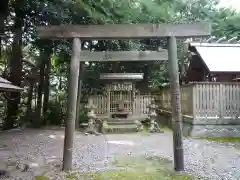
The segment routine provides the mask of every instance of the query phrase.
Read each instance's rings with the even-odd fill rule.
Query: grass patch
[[[140,131],[141,135],[146,136],[150,135],[149,134],[148,129],[148,127],[144,126],[142,131]]]
[[[160,126],[160,129],[168,131],[172,131],[172,129],[171,129],[167,126]]]
[[[206,140],[215,142],[224,143],[228,142],[231,143],[240,143],[240,137],[203,137],[199,138],[195,138],[195,139]]]
[[[102,172],[88,173],[82,174],[84,173],[72,173],[66,176],[67,179],[72,180],[78,180],[82,179],[91,180],[115,180],[113,179],[120,180],[135,180],[133,179],[140,180],[190,180],[194,179],[192,176],[184,174],[183,173],[179,174],[175,173],[172,169],[172,162],[168,160],[165,159],[161,159],[157,157],[151,157],[147,158],[141,157],[119,157],[119,158],[115,160],[113,164],[114,166],[119,168],[121,170],[111,170]]]
[[[35,180],[51,180],[46,176],[37,176],[36,175]]]

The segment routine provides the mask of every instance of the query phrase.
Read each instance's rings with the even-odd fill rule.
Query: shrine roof
[[[100,79],[103,80],[133,80],[131,81],[137,80],[141,80],[143,79],[143,75],[145,74],[142,73],[103,73],[105,74],[100,74]]]
[[[228,43],[230,44],[216,43],[201,43],[191,42],[193,43],[189,43],[189,47],[193,47],[195,48],[195,52],[191,53],[194,55],[198,55],[202,60],[210,72],[240,72],[240,44],[234,44]]]
[[[0,78],[0,91],[22,91],[23,89],[17,86],[13,85],[12,84],[11,82],[1,77]]]

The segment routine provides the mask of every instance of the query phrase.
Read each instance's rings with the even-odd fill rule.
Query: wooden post
[[[194,85],[191,85],[192,91],[192,109],[193,123],[195,121],[196,117],[196,113],[197,107],[196,106],[197,102],[196,99],[197,101],[196,97],[197,93],[196,88],[196,84],[192,84]]]
[[[135,110],[135,89],[136,91],[135,83],[132,83],[132,114],[133,116],[136,115]]]
[[[75,125],[75,129],[78,129],[79,127],[79,114],[81,109],[80,106],[81,98],[82,84],[83,80],[84,68],[84,63],[80,63],[79,73],[78,80],[78,92],[76,110],[76,116]]]
[[[223,109],[224,99],[223,101],[224,97],[225,97],[223,91],[224,93],[223,88],[224,88],[222,84],[219,84],[219,92],[220,96],[218,97],[219,99],[219,118],[222,119],[223,117]]]
[[[111,110],[111,104],[110,106],[111,101],[110,103],[111,99],[111,94],[110,89],[107,89],[107,109],[108,119],[110,116],[111,112],[110,108]]]
[[[178,69],[177,50],[177,46],[176,37],[168,37],[168,45],[169,65],[170,85],[171,90],[171,94],[172,114],[173,136],[174,156],[174,167],[176,171],[183,171],[184,169],[184,154],[183,150],[182,133],[182,122],[180,97],[180,93],[179,76]]]
[[[63,163],[63,169],[66,173],[72,169],[72,157],[73,145],[75,128],[76,108],[78,89],[78,78],[80,63],[79,59],[80,59],[81,44],[80,39],[76,38],[73,39],[72,51],[72,55],[70,65],[70,69],[68,83],[68,96],[67,115],[67,119],[65,123],[65,137],[64,142]]]

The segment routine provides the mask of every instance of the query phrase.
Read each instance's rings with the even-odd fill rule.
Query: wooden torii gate
[[[37,28],[38,35],[42,38],[51,38],[55,39],[64,38],[69,38],[73,39],[72,54],[70,65],[70,69],[68,89],[68,98],[67,119],[66,123],[64,144],[63,163],[63,170],[68,171],[72,169],[72,155],[74,135],[75,125],[76,107],[78,84],[78,77],[80,65],[80,61],[86,61],[86,59],[81,60],[81,40],[98,40],[131,39],[158,39],[163,37],[167,38],[168,44],[168,53],[169,65],[170,83],[172,94],[171,100],[172,104],[173,138],[174,144],[174,163],[176,172],[184,170],[183,148],[182,141],[181,118],[180,90],[179,85],[179,79],[177,57],[177,45],[176,38],[193,37],[199,37],[211,35],[211,25],[208,23],[193,23],[191,24],[118,24],[96,25],[72,25],[50,26],[41,26]],[[106,58],[103,56],[108,56],[100,53],[104,58],[96,58],[98,61],[105,60],[113,61],[114,58]],[[135,58],[132,60],[141,61],[140,54],[138,56],[135,51]],[[116,61],[124,60],[125,59],[119,56]],[[87,60],[90,61],[91,57]]]

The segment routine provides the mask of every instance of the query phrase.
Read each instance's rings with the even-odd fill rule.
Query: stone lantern
[[[157,122],[156,123],[157,117],[156,109],[157,107],[155,103],[155,99],[153,98],[152,97],[151,102],[148,106],[149,111],[148,112],[148,117],[150,125],[149,127],[149,131],[150,133],[158,131],[156,132],[163,132],[160,129],[160,128]]]
[[[87,107],[88,111],[88,115],[87,113],[88,119],[88,126],[85,132],[85,135],[91,134],[100,135],[100,133],[96,130],[98,129],[97,126],[99,125],[96,125],[101,123],[96,122],[101,120],[97,119],[95,112],[96,106],[92,103],[94,102],[90,101]]]

